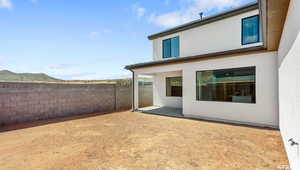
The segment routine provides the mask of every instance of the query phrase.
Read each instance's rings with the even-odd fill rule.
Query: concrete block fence
[[[0,83],[0,125],[10,124],[38,120],[75,115],[90,113],[112,112],[130,109],[132,100],[132,89],[130,85],[121,86],[114,84],[59,84],[37,83],[8,83]],[[151,105],[152,100],[146,99],[141,99],[142,102],[149,101],[146,105]],[[151,88],[152,90],[152,85],[147,87],[143,87],[148,94]],[[152,96],[151,94],[146,96]]]

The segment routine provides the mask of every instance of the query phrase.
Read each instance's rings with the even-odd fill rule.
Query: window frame
[[[251,16],[244,18],[242,18],[241,23],[241,43],[242,45],[246,45],[250,44],[259,43],[261,41],[260,38],[261,40],[260,35],[261,37],[260,33],[261,35],[260,30],[260,15],[258,14],[256,15]],[[254,17],[258,17],[258,22],[257,26],[258,34],[258,40],[256,42],[244,43],[244,39],[243,32],[244,34],[244,29],[243,24],[245,19],[246,20]]]
[[[196,93],[195,98],[196,96],[196,101],[201,102],[210,102],[225,103],[242,104],[257,104],[257,83],[256,85],[257,79],[257,67],[255,66],[246,66],[244,67],[237,67],[227,68],[217,69],[213,69],[197,71],[196,72],[195,76],[196,80],[195,78],[196,82],[195,80],[196,88]],[[238,69],[242,69],[245,68],[254,68],[255,70],[255,102],[251,103],[236,102],[228,101],[219,101],[205,100],[201,100],[199,96],[198,97],[199,93],[199,89],[196,87],[198,87],[197,80],[197,74],[198,72],[215,71],[225,70]]]
[[[168,58],[172,58],[179,57],[180,55],[180,37],[179,35],[177,36],[162,40],[162,58],[166,59]],[[178,56],[172,56],[172,39],[175,39],[173,38],[178,38]],[[164,44],[165,41],[170,41],[170,52],[169,52],[171,56],[170,57],[166,57],[164,56],[165,52],[164,49],[165,51]]]
[[[183,77],[181,76],[175,76],[173,77],[166,77],[165,80],[165,84],[166,94],[165,92],[167,98],[168,97],[183,97],[183,95],[182,91],[183,93],[183,89],[180,90],[182,90],[181,94],[182,94],[181,96],[169,96],[168,93],[167,87],[168,89],[167,83],[167,79],[170,78],[181,78],[182,81],[183,79]],[[183,88],[183,85],[180,87]]]

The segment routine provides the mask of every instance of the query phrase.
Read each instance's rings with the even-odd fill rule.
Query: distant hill
[[[16,73],[6,70],[0,70],[0,82],[58,82],[62,81],[62,80],[51,77],[43,73]]]
[[[131,83],[131,78],[118,79],[102,80],[64,80],[58,79],[51,77],[46,74],[42,73],[16,73],[6,70],[0,70],[0,82],[27,82],[46,83],[54,83],[73,84],[112,84],[110,83],[121,85],[130,85]],[[142,83],[150,83],[153,81],[149,78],[139,78],[139,82]]]
[[[99,80],[66,80],[62,81],[65,83],[74,84],[111,84],[111,83],[124,86],[127,85],[131,85],[132,81],[132,79],[130,78],[125,78],[123,79],[115,79]],[[150,78],[139,78],[139,83],[142,84],[152,84],[152,79]]]

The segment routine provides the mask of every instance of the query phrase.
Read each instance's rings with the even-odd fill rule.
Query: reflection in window
[[[179,36],[176,37],[164,40],[163,41],[163,58],[167,58],[178,57],[179,55]]]
[[[166,80],[166,94],[167,96],[178,97],[182,97],[182,77],[167,77]]]
[[[242,45],[250,44],[252,43],[256,43],[260,41],[259,29],[259,16],[257,15],[255,16],[254,16],[242,19]]]
[[[197,72],[197,100],[204,101],[221,101],[227,102],[250,103],[256,103],[255,82],[256,77],[255,73],[256,71],[255,67],[246,67],[244,68],[239,68],[219,70],[207,71],[201,71]]]

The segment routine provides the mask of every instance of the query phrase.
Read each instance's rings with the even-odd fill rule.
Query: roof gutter
[[[125,69],[130,70],[140,68],[146,67],[155,66],[163,64],[173,64],[181,62],[190,62],[196,60],[213,57],[224,56],[228,55],[239,54],[249,52],[259,51],[266,50],[266,49],[263,44],[259,46],[250,47],[246,48],[243,48],[231,50],[219,52],[210,53],[206,54],[193,56],[185,57],[181,57],[168,59],[164,60],[160,60],[149,62],[141,63],[130,65],[125,66]]]

